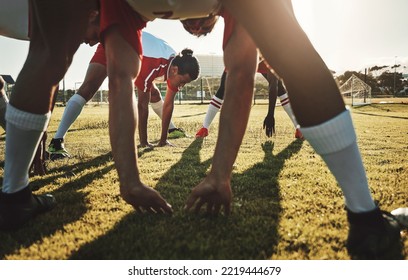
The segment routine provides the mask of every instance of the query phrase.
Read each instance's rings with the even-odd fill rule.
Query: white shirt
[[[142,31],[142,37],[143,55],[144,57],[161,58],[169,59],[170,57],[175,56],[176,52],[167,42],[147,32]]]
[[[212,13],[215,13],[219,10],[220,4],[218,0],[126,0],[131,7],[142,16],[149,21],[153,20],[157,18],[178,19],[195,18],[205,17]]]
[[[0,35],[16,39],[25,40],[29,40],[28,33],[29,33],[28,29],[29,23],[28,24],[29,14],[29,9],[28,0],[0,0]]]

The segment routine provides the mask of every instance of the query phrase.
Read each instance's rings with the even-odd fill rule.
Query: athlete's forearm
[[[110,86],[109,105],[109,128],[112,151],[121,184],[121,187],[128,187],[130,182],[140,182],[140,180],[137,165],[137,160],[135,138],[136,126],[137,128],[136,101],[130,84],[126,87],[123,81],[119,87],[117,87],[111,82]]]
[[[168,90],[166,94],[163,106],[162,125],[162,130],[161,135],[160,142],[163,143],[167,140],[168,129],[173,112],[174,108],[174,98],[176,93],[170,90]]]
[[[247,76],[245,78],[232,73],[227,76],[227,81],[226,94],[222,111],[221,109],[219,134],[213,160],[211,173],[222,180],[229,179],[232,171],[232,167],[236,159],[246,128],[250,112],[253,87],[253,79]]]
[[[139,123],[138,121],[139,129],[139,140],[141,145],[143,146],[148,144],[148,137],[147,128],[148,124],[149,108],[149,100],[150,96],[149,92],[142,92],[140,89],[138,96],[138,111]]]

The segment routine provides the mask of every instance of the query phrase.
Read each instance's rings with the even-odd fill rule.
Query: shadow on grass
[[[4,131],[0,136],[0,141],[5,141],[6,135],[6,134]],[[0,168],[4,168],[4,161],[2,161],[4,160],[0,161]]]
[[[63,167],[62,170],[80,172],[92,168],[104,165],[104,167],[97,170],[82,177],[74,178],[69,182],[63,185],[52,193],[55,197],[58,203],[55,209],[49,212],[36,217],[18,230],[9,232],[0,231],[0,259],[4,259],[5,256],[15,251],[28,247],[37,242],[41,242],[44,238],[53,234],[59,230],[63,230],[64,225],[71,223],[79,219],[88,209],[85,201],[87,193],[77,191],[84,188],[96,179],[109,172],[114,168],[113,163],[107,166],[105,164],[111,160],[110,152],[89,161]],[[34,186],[51,183],[61,175],[41,178],[29,184]],[[34,190],[39,187],[33,187]]]
[[[70,177],[75,178],[76,174],[80,173],[85,170],[98,167],[111,161],[113,166],[113,160],[111,152],[107,153],[91,159],[87,161],[84,161],[72,164],[67,163],[67,164],[57,168],[53,168],[49,169],[47,174],[42,177],[36,177],[30,180],[30,185],[34,191],[39,189],[45,185],[50,184],[60,177]],[[82,177],[77,179],[82,181]]]
[[[202,112],[202,113],[193,114],[185,115],[178,116],[177,118],[186,118],[198,116],[206,115],[206,112]]]
[[[263,162],[256,164],[242,174],[234,174],[232,183],[234,195],[233,213],[228,217],[223,216],[211,217],[186,213],[183,209],[185,201],[191,189],[203,178],[210,164],[210,160],[200,161],[200,151],[203,139],[196,139],[183,153],[182,157],[158,182],[157,188],[166,199],[172,204],[175,211],[172,217],[161,215],[140,215],[133,213],[126,216],[120,221],[108,233],[94,241],[83,246],[71,256],[71,259],[221,259],[268,259],[275,249],[279,238],[277,231],[281,210],[279,188],[277,178],[286,160],[299,151],[302,145],[302,141],[294,141],[285,149],[276,156],[272,155],[273,145],[270,141],[263,145],[265,156]]]
[[[389,116],[378,114],[362,112],[354,111],[353,114],[357,114],[371,116],[377,117],[390,118],[399,119],[408,120],[408,117],[394,116]]]
[[[396,116],[389,115],[385,115],[374,113],[362,112],[357,110],[353,110],[353,113],[356,114],[371,116],[378,117],[391,118],[395,119],[399,119],[408,120],[408,117]],[[393,105],[398,105],[398,106],[403,104],[371,104],[370,105],[366,105],[365,107],[369,107],[377,109],[377,110],[387,112],[387,113],[392,112],[390,108],[391,106],[391,109]],[[403,105],[404,106],[408,105],[408,104],[404,104]]]

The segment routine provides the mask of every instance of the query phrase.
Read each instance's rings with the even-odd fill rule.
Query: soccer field
[[[295,139],[292,123],[280,106],[276,110],[276,135],[271,138],[266,137],[262,124],[267,111],[267,104],[258,104],[253,106],[246,134],[233,170],[232,185],[234,196],[231,216],[210,217],[186,213],[183,208],[190,189],[202,180],[210,167],[217,137],[218,116],[210,127],[210,135],[203,140],[193,137],[200,127],[207,109],[207,105],[175,105],[173,122],[192,136],[188,138],[169,139],[176,147],[160,147],[139,150],[139,164],[142,180],[159,191],[174,208],[173,216],[139,215],[120,198],[118,180],[110,150],[108,131],[108,106],[88,106],[68,133],[65,142],[71,158],[47,163],[48,175],[31,178],[31,185],[37,193],[53,193],[59,204],[53,211],[39,216],[15,233],[0,232],[0,259],[242,259],[266,259],[297,260],[320,259],[349,260],[345,246],[348,229],[341,190],[319,156],[315,154],[307,142]],[[352,109],[352,115],[371,190],[383,209],[389,211],[401,207],[408,207],[408,104],[376,104]],[[150,111],[149,128],[149,140],[155,144],[160,136],[160,120]],[[47,145],[55,132],[64,108],[56,107],[50,124]],[[5,136],[0,130],[0,150],[4,152]],[[4,153],[0,154],[0,178],[3,173]],[[404,248],[408,249],[407,233],[403,233]]]

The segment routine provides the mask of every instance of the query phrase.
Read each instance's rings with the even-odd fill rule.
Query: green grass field
[[[52,192],[59,202],[55,210],[37,217],[15,233],[0,232],[0,259],[287,259],[294,260],[317,259],[349,259],[345,247],[348,229],[341,190],[319,156],[315,154],[307,142],[294,139],[294,128],[281,107],[276,108],[277,135],[268,139],[261,128],[268,106],[260,104],[253,107],[246,134],[234,167],[232,183],[234,195],[232,216],[209,217],[187,213],[183,210],[185,201],[192,188],[203,179],[210,167],[217,136],[218,116],[214,122],[205,141],[193,137],[170,140],[177,146],[139,150],[139,164],[143,181],[161,192],[174,209],[173,216],[151,215],[139,215],[119,197],[118,180],[110,151],[108,132],[108,107],[87,107],[66,137],[66,147],[73,157],[48,163],[48,175],[41,177],[33,177],[30,184],[37,193]],[[408,104],[376,104],[351,110],[372,193],[383,209],[390,211],[396,208],[408,206]],[[173,122],[193,136],[201,124],[208,105],[176,105]],[[160,135],[160,121],[151,111],[149,126],[149,139],[156,143]],[[63,108],[56,108],[49,129],[49,143],[61,118]],[[0,178],[3,174],[4,156],[1,152],[0,159]],[[4,151],[5,138],[3,133],[0,139],[0,150]],[[406,232],[403,239],[407,251],[408,241]]]

